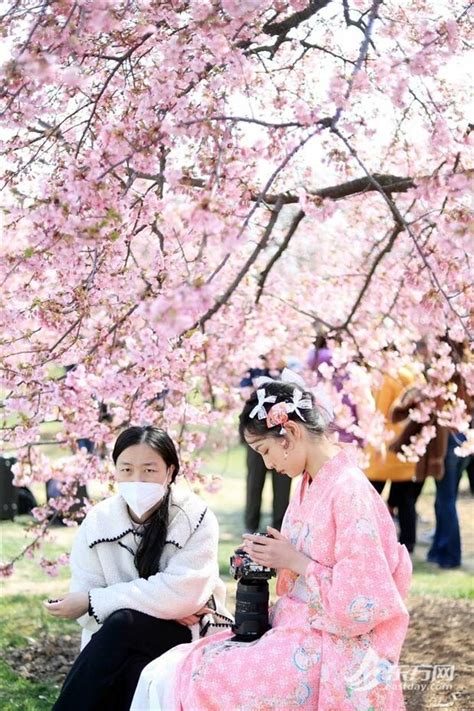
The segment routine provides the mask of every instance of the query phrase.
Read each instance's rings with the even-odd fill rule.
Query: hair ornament
[[[267,376],[261,376],[255,379],[255,383],[257,387],[259,387],[267,383],[274,382],[292,383],[300,387],[304,390],[309,390],[305,382],[302,377],[295,372],[288,368],[284,368],[281,373],[278,379],[271,378]]]
[[[276,399],[278,398],[274,395],[267,396],[264,388],[259,388],[257,391],[257,395],[258,401],[257,403],[248,416],[252,419],[256,416],[258,416],[258,419],[265,419],[267,416],[267,412],[264,406],[265,403],[275,403]]]
[[[312,404],[311,399],[304,397],[303,393],[299,390],[295,388],[293,391],[293,401],[287,404],[287,412],[294,412],[304,421],[305,419],[303,415],[300,411],[300,409],[312,409]]]
[[[304,394],[299,388],[307,391],[307,387],[303,379],[295,372],[287,368],[284,368],[278,380],[264,376],[257,378],[255,382],[258,388],[257,393],[258,402],[252,410],[249,415],[252,420],[257,414],[259,419],[266,419],[266,423],[268,428],[281,425],[280,434],[285,434],[286,431],[284,426],[289,419],[288,414],[294,412],[301,420],[305,421],[305,418],[301,410],[312,408],[312,402],[310,398],[304,396]],[[267,396],[263,385],[272,382],[282,382],[297,385],[293,390],[292,398],[292,402],[276,402],[277,396]],[[265,407],[265,403],[273,403],[267,412]]]
[[[268,428],[270,428],[277,425],[281,425],[280,434],[285,434],[286,431],[284,426],[288,420],[288,412],[287,403],[283,402],[279,402],[274,404],[269,410],[266,417],[266,423]]]

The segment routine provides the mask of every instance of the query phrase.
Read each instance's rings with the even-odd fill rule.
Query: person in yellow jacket
[[[416,538],[416,511],[415,506],[417,495],[416,486],[414,482],[415,464],[411,462],[402,462],[397,455],[388,449],[389,442],[379,450],[369,447],[370,461],[369,465],[365,472],[375,489],[381,494],[387,481],[392,481],[390,498],[397,503],[400,528],[399,542],[406,546],[411,553],[414,549]],[[396,404],[403,392],[413,385],[415,378],[415,372],[408,367],[402,367],[396,375],[385,374],[380,388],[375,396],[376,408],[385,418],[385,427],[387,432],[393,433],[392,439],[398,438],[405,427],[405,422],[393,424],[391,420],[391,408]]]

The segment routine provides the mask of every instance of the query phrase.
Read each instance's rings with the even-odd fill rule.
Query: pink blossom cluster
[[[39,562],[40,567],[48,576],[53,577],[57,577],[61,566],[66,566],[69,561],[69,557],[67,554],[63,554],[53,561],[42,557]]]
[[[462,0],[401,2],[312,3],[307,0],[185,0],[179,3],[149,1],[118,5],[110,0],[63,1],[58,5],[26,5],[7,0],[1,16],[12,54],[2,67],[0,148],[3,160],[4,231],[0,301],[0,374],[2,435],[8,449],[16,453],[15,481],[19,486],[55,479],[64,483],[64,495],[35,516],[44,523],[54,510],[68,522],[67,510],[78,501],[73,485],[111,477],[110,451],[118,431],[130,424],[152,423],[166,428],[178,443],[184,474],[195,485],[217,486],[203,465],[203,452],[235,443],[241,373],[269,348],[303,361],[318,329],[328,333],[334,360],[308,379],[322,379],[342,426],[375,447],[389,439],[384,423],[375,410],[373,394],[384,376],[410,366],[417,374],[423,398],[411,414],[426,424],[433,414],[445,425],[468,434],[462,452],[473,449],[469,408],[452,383],[461,375],[471,396],[474,391],[473,359],[468,346],[473,329],[472,239],[469,192],[472,135],[466,114],[471,88],[467,59],[469,20]],[[52,462],[42,449],[53,422],[59,431],[51,437],[62,456]],[[431,358],[426,371],[415,350],[424,338]],[[408,456],[418,456],[431,431],[428,426]],[[78,439],[94,441],[93,456],[78,448]],[[344,370],[343,391],[332,386],[335,372]],[[357,403],[357,422],[346,401]]]

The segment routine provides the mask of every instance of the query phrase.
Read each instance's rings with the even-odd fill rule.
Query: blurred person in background
[[[425,453],[415,465],[415,482],[423,482],[427,476],[434,476],[436,488],[435,511],[436,524],[433,538],[427,557],[428,562],[433,563],[444,569],[458,568],[461,564],[461,536],[456,502],[461,475],[469,463],[470,457],[457,456],[456,450],[466,440],[466,436],[462,433],[440,425],[434,412],[428,423],[435,426],[435,435],[429,442]],[[407,392],[401,400],[392,410],[392,419],[396,424],[403,420],[406,425],[398,440],[393,442],[389,447],[393,452],[402,451],[402,446],[410,443],[410,439],[421,431],[423,424],[408,419],[409,411],[422,401],[424,396],[417,388]],[[468,411],[472,412],[472,398],[467,391],[466,384],[457,370],[452,377],[450,383],[456,386],[456,393],[465,403]],[[465,357],[465,344],[453,342],[446,337],[441,340],[449,344],[454,362],[461,363]],[[443,402],[439,402],[439,407],[443,408]]]
[[[415,506],[417,489],[413,480],[415,473],[415,464],[411,462],[404,462],[399,459],[396,453],[384,444],[378,451],[371,446],[367,448],[370,455],[370,463],[365,472],[370,481],[379,494],[382,494],[387,481],[392,482],[392,501],[397,503],[400,530],[399,535],[399,541],[406,546],[410,553],[414,550],[416,539],[416,510]],[[376,409],[385,417],[385,430],[392,434],[392,440],[397,440],[405,429],[405,423],[401,421],[396,423],[392,423],[391,412],[393,407],[399,400],[402,394],[414,383],[415,373],[409,367],[404,367],[395,375],[385,374],[380,389],[375,394]]]
[[[324,384],[330,383],[331,387],[338,393],[343,392],[344,386],[344,382],[348,377],[343,368],[334,368],[332,352],[323,333],[319,333],[316,337],[314,342],[308,354],[306,364],[308,368],[317,374],[319,380]],[[355,434],[333,422],[332,431],[338,433],[338,441],[347,444],[355,444],[362,447],[362,441]],[[355,404],[348,395],[344,393],[341,400],[342,404],[348,408],[354,424],[358,423],[357,408]],[[321,365],[326,365],[331,367],[335,370],[330,381],[324,378],[319,369]]]
[[[247,477],[246,482],[246,499],[244,519],[245,530],[251,533],[259,531],[261,515],[262,494],[268,470],[261,456],[247,444],[239,428],[240,439],[246,450]],[[269,377],[274,378],[278,377],[284,366],[284,360],[278,358],[274,351],[269,351],[268,353],[260,356],[255,366],[247,370],[240,382],[240,392],[245,402],[255,390],[255,383],[259,377]],[[285,512],[288,506],[290,496],[291,482],[289,478],[280,476],[273,470],[271,471],[273,496],[272,505],[272,527],[280,531]]]

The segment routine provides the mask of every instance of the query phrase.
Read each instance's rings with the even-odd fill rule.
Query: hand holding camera
[[[310,559],[294,547],[278,530],[268,526],[266,537],[259,534],[243,534],[244,542],[242,547],[251,558],[255,562],[268,568],[280,569],[285,568],[293,571],[299,574],[304,574]]]
[[[252,642],[259,638],[270,628],[268,616],[269,598],[269,591],[268,580],[275,575],[277,568],[287,568],[299,574],[304,574],[310,559],[298,550],[276,529],[267,526],[267,534],[244,534],[244,545],[236,550],[230,561],[230,572],[237,581],[235,623],[232,628],[235,634],[234,641]]]
[[[276,574],[276,570],[259,564],[251,558],[246,549],[243,547],[236,550],[230,559],[230,572],[237,581],[235,622],[232,628],[235,634],[234,641],[251,642],[261,637],[270,628],[268,616],[269,602],[269,589],[268,580]],[[254,538],[265,538],[267,534],[255,534]]]

